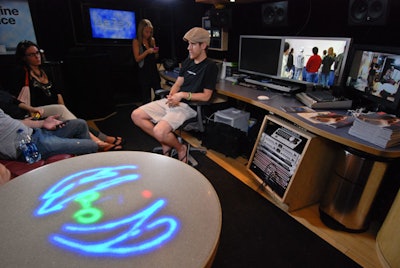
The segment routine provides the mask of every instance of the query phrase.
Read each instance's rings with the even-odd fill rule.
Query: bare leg
[[[0,164],[0,185],[1,185],[7,182],[11,179],[11,174],[9,170],[2,164]]]
[[[136,125],[139,127],[145,132],[151,136],[154,137],[153,131],[154,125],[151,121],[151,118],[143,111],[139,108],[133,111],[131,115],[131,118],[135,125]]]
[[[145,132],[154,138],[161,143],[164,153],[169,151],[171,148],[175,148],[178,153],[179,159],[183,159],[186,155],[186,151],[187,147],[179,142],[172,130],[171,126],[165,121],[160,121],[155,125],[151,122],[151,118],[145,112],[138,108],[132,112],[131,119],[132,117],[133,122]]]
[[[163,150],[166,148],[173,148],[177,150],[179,160],[180,159],[184,159],[186,155],[186,153],[187,147],[181,143],[179,141],[173,132],[171,126],[165,121],[160,121],[153,129],[154,136],[161,144],[163,148]]]

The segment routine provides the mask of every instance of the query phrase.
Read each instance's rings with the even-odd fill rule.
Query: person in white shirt
[[[304,53],[304,48],[301,48],[298,55],[297,55],[295,63],[295,70],[294,79],[298,80],[302,80],[302,74],[304,66],[304,56],[303,51]]]

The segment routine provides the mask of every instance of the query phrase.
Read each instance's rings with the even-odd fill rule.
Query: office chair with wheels
[[[203,108],[205,105],[209,105],[209,102],[193,102],[189,104],[197,111],[197,116],[193,118],[186,120],[175,132],[179,141],[183,144],[184,140],[182,137],[182,131],[194,131],[203,133],[205,130],[203,115]],[[189,153],[192,152],[200,152],[206,154],[207,151],[206,148],[201,148],[190,146],[188,146],[189,152],[187,159],[189,164],[194,167],[198,165],[197,160]],[[168,94],[169,91],[161,89],[155,92],[157,97],[161,98]],[[158,146],[153,149],[153,153],[162,153],[162,147]],[[174,149],[171,153],[172,158],[178,154]]]

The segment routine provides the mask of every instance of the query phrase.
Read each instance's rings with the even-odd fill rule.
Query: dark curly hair
[[[16,52],[15,53],[17,64],[22,65],[20,66],[25,66],[27,65],[25,60],[26,52],[26,51],[29,47],[34,46],[41,52],[41,57],[43,62],[43,55],[42,51],[37,44],[33,42],[28,40],[24,40],[24,41],[19,42],[16,48]]]

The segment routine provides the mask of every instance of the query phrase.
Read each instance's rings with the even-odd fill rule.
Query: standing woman
[[[329,88],[329,79],[331,71],[331,67],[334,62],[335,62],[335,58],[334,51],[333,47],[329,47],[326,55],[322,60],[321,65],[321,81],[319,81],[322,87],[325,88]]]
[[[137,34],[137,38],[133,39],[133,52],[135,60],[138,64],[139,68],[138,76],[139,82],[142,98],[143,103],[147,103],[151,101],[151,89],[156,90],[161,88],[160,83],[160,78],[159,73],[157,67],[156,60],[158,57],[158,48],[156,45],[155,39],[153,36],[153,26],[151,22],[147,19],[142,19],[138,25]]]

